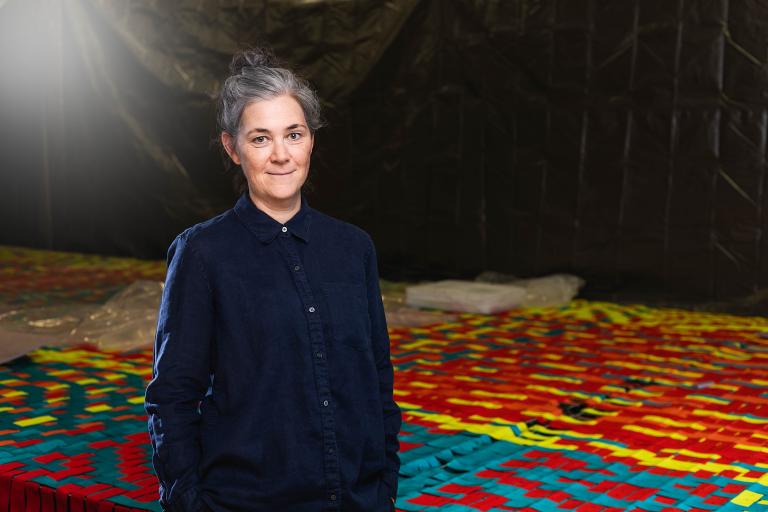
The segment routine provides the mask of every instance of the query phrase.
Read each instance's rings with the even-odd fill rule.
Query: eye
[[[288,134],[288,136],[289,140],[293,141],[297,141],[301,139],[302,135],[302,133],[298,132],[292,132]]]
[[[267,142],[267,137],[265,136],[255,136],[257,137],[253,137],[252,142],[258,145],[259,145],[263,144]]]

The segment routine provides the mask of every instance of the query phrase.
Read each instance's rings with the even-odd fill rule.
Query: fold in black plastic
[[[213,98],[235,49],[264,42],[314,83],[325,103],[330,126],[319,132],[308,195],[313,206],[365,227],[376,239],[385,278],[470,277],[486,268],[527,277],[565,270],[587,278],[589,293],[617,298],[653,295],[695,301],[742,297],[768,287],[766,144],[768,139],[767,6],[758,2],[651,0],[536,1],[410,0],[385,2],[289,1],[190,1],[167,2],[76,0],[64,3],[16,0],[0,6],[0,56],[4,70],[0,90],[3,237],[1,242],[150,257],[160,257],[174,233],[231,205],[234,196],[216,149]]]

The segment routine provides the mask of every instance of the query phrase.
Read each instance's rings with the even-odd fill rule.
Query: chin
[[[273,191],[269,194],[274,198],[281,201],[286,201],[300,197],[301,188],[297,188],[290,191]]]

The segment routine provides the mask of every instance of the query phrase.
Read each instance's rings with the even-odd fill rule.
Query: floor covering
[[[423,328],[391,329],[396,399],[403,411],[400,488],[396,509],[403,511],[439,510],[449,512],[496,511],[768,511],[768,318],[731,316],[577,300],[565,307],[519,310],[491,316],[464,314],[453,322]],[[143,391],[151,374],[152,348],[129,354],[107,353],[83,347],[44,347],[0,367],[0,511],[99,511],[160,510],[143,405]],[[102,301],[135,279],[163,279],[164,263],[0,247],[0,302],[21,306]]]

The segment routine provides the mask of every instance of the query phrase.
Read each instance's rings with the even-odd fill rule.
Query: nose
[[[286,162],[289,158],[289,153],[283,141],[278,140],[274,142],[272,149],[271,160],[275,163],[282,163]]]

